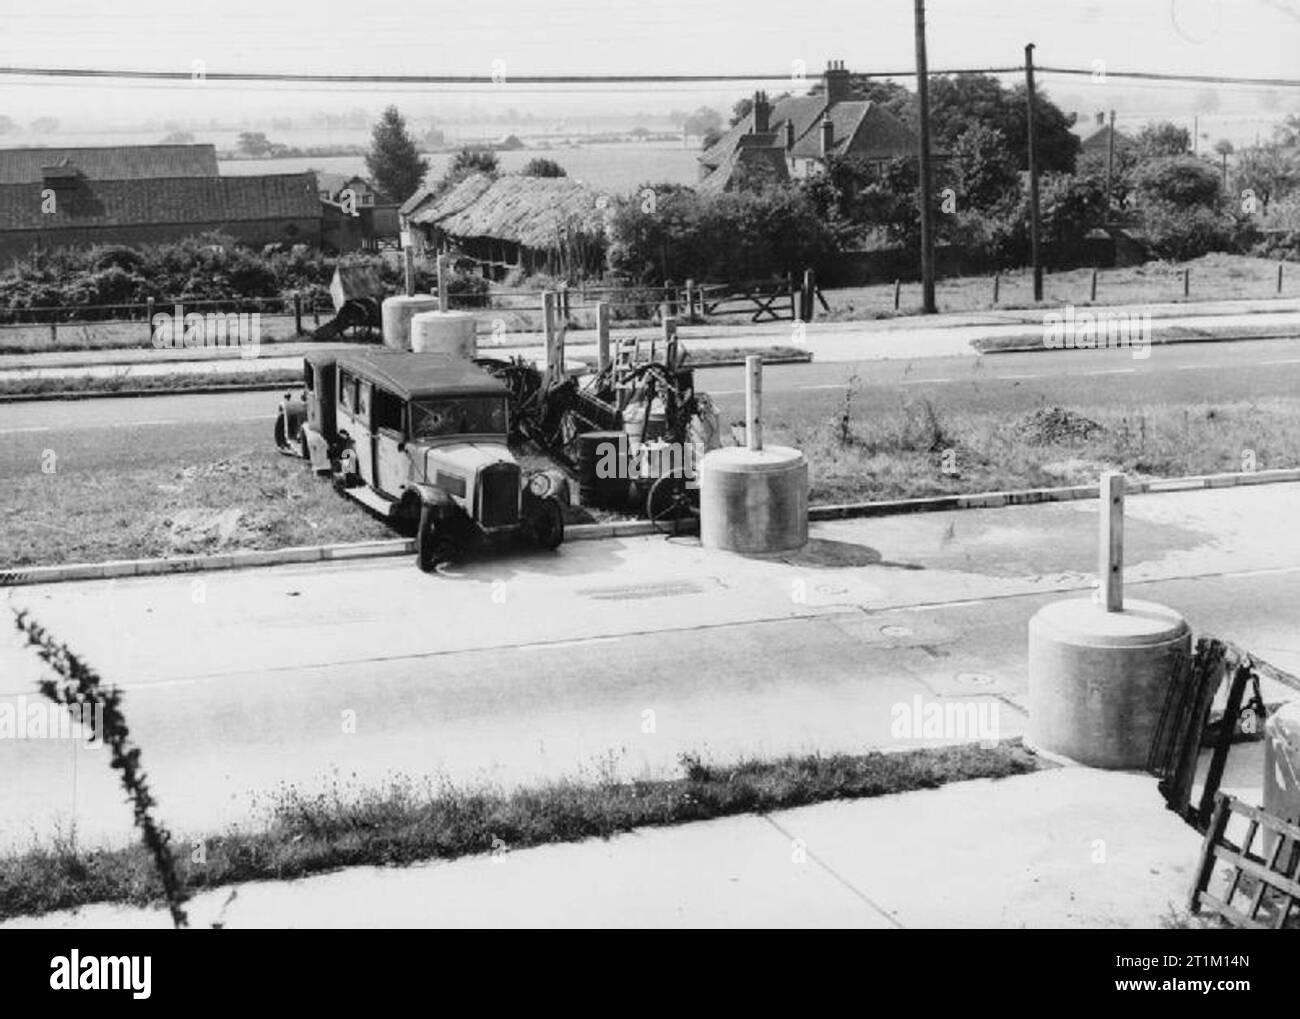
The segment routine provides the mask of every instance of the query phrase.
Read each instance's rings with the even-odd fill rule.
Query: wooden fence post
[[[899,310],[900,306],[901,292],[901,280],[896,279],[894,287],[893,306],[895,311]]]
[[[693,321],[695,317],[695,285],[693,279],[687,279],[685,285],[686,315],[687,321]]]
[[[155,299],[151,296],[146,299],[146,319],[147,331],[149,338],[149,344],[152,345],[153,339],[153,320],[155,312]]]
[[[597,350],[598,361],[597,368],[600,373],[608,369],[610,361],[610,344],[609,317],[610,307],[607,302],[601,301],[596,304]]]
[[[1122,472],[1108,471],[1101,475],[1099,490],[1101,526],[1100,531],[1100,548],[1099,575],[1103,604],[1106,612],[1123,612],[1123,526],[1125,483],[1125,476]]]
[[[1090,301],[1095,303],[1097,296],[1098,272],[1095,267],[1091,273],[1090,296]]]
[[[762,383],[762,355],[748,355],[746,359],[746,382],[745,405],[746,437],[747,448],[752,452],[760,452],[763,448]]]
[[[1283,270],[1284,262],[1279,261],[1277,269],[1276,291],[1278,295],[1281,295],[1283,288]]]
[[[409,297],[415,294],[414,252],[413,248],[407,247],[403,249],[404,281],[405,294]]]
[[[995,272],[993,284],[993,296],[992,301],[993,305],[997,305],[999,302],[1000,280],[1000,273]]]
[[[815,271],[810,268],[805,270],[803,280],[803,313],[800,319],[805,322],[812,322],[815,315],[815,294],[816,288]]]
[[[1183,274],[1183,296],[1185,297],[1189,296],[1190,288],[1190,267],[1184,269]]]
[[[449,308],[449,301],[447,271],[447,255],[438,255],[436,264],[439,311],[446,312]]]
[[[301,293],[295,290],[293,298],[295,322],[295,335],[300,337],[303,333],[302,324],[302,312]]]
[[[675,367],[677,352],[677,330],[678,322],[675,317],[669,317],[663,321],[665,364],[671,370]]]

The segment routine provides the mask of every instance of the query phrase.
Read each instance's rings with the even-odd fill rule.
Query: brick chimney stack
[[[827,104],[831,105],[849,99],[851,94],[851,87],[850,74],[845,67],[843,61],[829,61],[824,74],[824,85]]]
[[[753,118],[753,133],[761,134],[766,133],[770,130],[770,119],[771,107],[765,92],[760,91],[754,93],[752,110]]]
[[[824,158],[830,155],[834,144],[834,131],[832,122],[829,117],[824,117],[821,123],[821,154]]]

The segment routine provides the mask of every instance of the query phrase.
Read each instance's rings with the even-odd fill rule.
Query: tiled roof
[[[42,181],[44,168],[67,164],[75,167],[89,179],[118,180],[163,177],[214,177],[218,175],[215,147],[209,143],[188,145],[161,145],[82,147],[47,147],[0,149],[0,184]]]
[[[793,125],[794,143],[790,155],[797,158],[821,158],[821,122],[828,114],[833,128],[832,154],[842,154],[852,146],[856,154],[883,158],[915,151],[915,140],[910,130],[877,104],[866,100],[844,100],[827,107],[825,95],[784,97],[774,104],[769,116],[769,133],[776,136],[783,148],[787,122]],[[728,131],[700,157],[701,163],[710,171],[718,169],[752,132],[754,122],[752,113]]]
[[[55,212],[42,212],[42,183],[0,184],[0,230],[22,230],[139,225],[199,224],[272,219],[320,217],[322,211],[314,173],[220,177],[187,177],[132,180],[80,180],[73,187],[55,189]]]

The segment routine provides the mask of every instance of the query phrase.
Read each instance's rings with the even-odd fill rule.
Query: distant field
[[[535,148],[497,153],[504,171],[518,171],[530,160],[539,156],[556,161],[574,178],[596,188],[618,193],[626,192],[645,182],[695,183],[698,179],[698,149],[663,143],[613,143],[578,147]],[[366,173],[364,156],[347,157],[270,159],[221,161],[219,165],[220,173],[227,176],[302,172],[312,170],[348,175]],[[425,154],[431,165],[430,176],[435,179],[441,177],[452,159],[452,153]]]

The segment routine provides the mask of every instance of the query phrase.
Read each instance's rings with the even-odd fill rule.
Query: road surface
[[[765,373],[766,418],[778,427],[787,414],[815,407],[828,418],[838,411],[848,379],[856,374],[861,393],[856,412],[866,418],[876,406],[896,407],[901,397],[929,398],[940,412],[997,411],[1012,416],[1046,405],[1136,408],[1154,404],[1216,403],[1293,397],[1300,389],[1300,343],[1299,339],[1174,345],[1153,348],[1149,359],[1135,361],[1126,350],[1072,350],[987,356],[818,363],[771,367]],[[248,447],[267,446],[279,394],[272,392],[241,393],[0,404],[0,479],[39,469],[43,450],[55,450],[61,470],[124,468],[142,464],[208,462]],[[742,368],[700,369],[696,386],[715,396],[723,423],[743,417]]]
[[[805,551],[765,561],[709,552],[693,540],[648,538],[575,543],[556,553],[477,561],[445,577],[421,575],[407,558],[7,589],[0,598],[26,608],[126,692],[125,709],[166,822],[188,837],[260,818],[286,787],[325,797],[396,781],[515,784],[565,776],[674,774],[683,752],[716,758],[917,744],[893,731],[896,705],[957,698],[996,710],[997,736],[1017,735],[1024,724],[1026,622],[1039,605],[1062,596],[1088,597],[1095,562],[1096,506],[1069,503],[818,524]],[[1167,603],[1185,612],[1197,630],[1232,639],[1284,669],[1300,673],[1295,593],[1300,582],[1300,540],[1293,522],[1300,484],[1131,497],[1128,501],[1129,596]],[[0,845],[19,847],[75,826],[83,841],[129,838],[130,818],[101,754],[66,741],[0,741]],[[0,629],[0,697],[30,696],[42,670],[6,627]]]

